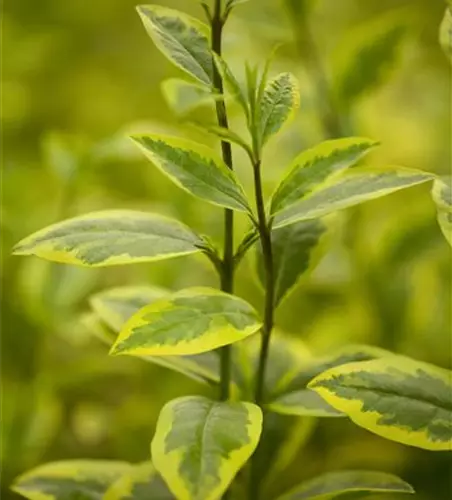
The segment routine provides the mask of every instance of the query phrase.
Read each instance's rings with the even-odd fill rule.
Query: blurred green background
[[[208,263],[197,257],[147,265],[88,270],[10,256],[11,248],[19,239],[52,222],[68,216],[99,209],[136,208],[175,216],[221,242],[221,209],[210,209],[176,188],[145,160],[126,138],[128,130],[138,128],[190,136],[215,146],[215,142],[184,127],[162,95],[161,80],[182,75],[155,49],[141,25],[132,0],[83,2],[75,0],[5,0],[3,7],[2,131],[3,135],[2,246],[2,398],[1,499],[16,498],[7,489],[16,475],[44,461],[83,457],[124,459],[132,461],[147,460],[156,418],[163,403],[175,396],[207,390],[169,371],[137,360],[109,358],[104,346],[92,336],[81,319],[89,307],[87,299],[94,292],[113,285],[153,283],[176,289],[199,284],[216,286],[216,278]],[[240,75],[244,60],[262,63],[275,44],[282,43],[271,71],[290,70],[301,80],[301,109],[289,127],[269,146],[265,163],[266,188],[270,190],[295,153],[326,138],[353,134],[381,140],[382,146],[371,158],[371,164],[398,164],[444,174],[450,165],[450,67],[438,44],[438,28],[446,5],[440,0],[254,0],[236,9],[226,29],[225,56]],[[303,281],[278,312],[277,320],[282,329],[305,340],[315,352],[324,353],[348,343],[365,343],[387,348],[446,368],[451,366],[451,253],[438,227],[428,185],[423,185],[342,213],[332,239],[330,251],[315,271]],[[318,422],[291,466],[279,475],[273,489],[278,491],[318,472],[347,468],[374,468],[398,474],[416,487],[419,500],[448,500],[450,496],[450,461],[447,454],[424,451],[388,442],[341,419]],[[256,283],[251,253],[237,275],[237,293],[261,308],[262,292]],[[200,16],[202,12],[195,1],[158,0],[163,4]],[[252,186],[246,158],[236,154],[237,172],[248,190]],[[231,106],[232,124],[240,131],[244,126],[237,110]],[[212,119],[212,110],[207,106],[194,112],[196,117]],[[246,221],[238,219],[237,234],[246,229]]]

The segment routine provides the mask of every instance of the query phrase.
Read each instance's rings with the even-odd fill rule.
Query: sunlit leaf
[[[293,162],[284,178],[277,188],[271,199],[271,213],[276,214],[281,211],[285,210],[322,187],[327,181],[336,178],[347,169],[355,164],[378,144],[370,139],[352,137],[354,138],[337,139],[326,141],[301,153]]]
[[[334,417],[341,416],[341,412],[335,409],[313,391],[306,388],[309,382],[319,374],[331,368],[359,361],[366,361],[390,355],[387,351],[374,347],[362,345],[353,345],[342,349],[330,355],[321,357],[311,357],[303,360],[299,360],[298,364],[287,379],[285,384],[279,392],[273,394],[268,401],[267,407],[272,411],[286,415],[312,416],[319,417]]]
[[[446,9],[440,28],[440,43],[442,47],[450,62],[452,63],[452,7],[450,4]]]
[[[201,124],[195,123],[194,125],[200,128],[206,132],[215,136],[223,141],[229,142],[237,145],[244,149],[251,156],[251,149],[245,140],[239,135],[233,131],[227,128],[221,127],[217,125],[213,124]]]
[[[407,31],[406,21],[403,15],[395,15],[391,14],[365,24],[360,24],[358,28],[350,32],[349,38],[343,48],[334,79],[338,99],[341,104],[348,107],[355,103],[358,99],[372,91],[384,82],[391,70],[395,67],[400,51],[401,46]]]
[[[174,500],[173,496],[162,479],[156,471],[151,461],[131,466],[130,471],[126,473],[109,488],[101,500]]]
[[[149,286],[125,286],[105,290],[91,297],[91,305],[97,316],[115,332],[119,333],[126,322],[136,313],[145,306],[150,304],[171,293],[167,290]],[[202,383],[217,384],[220,379],[220,365],[218,353],[213,351],[189,356],[142,356],[142,359],[180,373],[192,379]],[[95,324],[90,326],[97,336],[105,340],[105,329],[100,325]],[[115,339],[107,336],[107,345],[111,347]]]
[[[280,130],[285,123],[299,106],[299,94],[298,83],[295,77],[289,73],[284,73],[277,76],[266,84],[261,101],[258,105],[257,113],[258,117],[258,130],[260,145],[264,145],[270,138]]]
[[[397,191],[432,180],[434,175],[422,171],[399,167],[389,167],[385,168],[358,168],[344,174],[339,178],[322,185],[319,189],[304,197],[301,201],[278,213],[275,218],[274,227],[282,227],[301,220],[307,220],[324,216],[330,213],[390,194]]]
[[[91,213],[66,220],[47,227],[24,239],[16,245],[13,251],[16,255],[35,255],[52,261],[91,267],[96,267],[154,261],[199,252],[200,238],[186,226],[174,220],[154,214],[129,210],[111,210]]]
[[[163,94],[169,106],[176,115],[183,115],[187,114],[196,108],[200,106],[212,103],[214,98],[219,98],[219,96],[215,94],[208,88],[199,84],[192,83],[181,79],[171,78],[163,81],[161,86]]]
[[[111,354],[125,354],[139,356],[148,356],[185,355],[202,353],[242,340],[259,330],[261,324],[254,309],[242,299],[208,288],[191,288],[176,293],[143,308],[126,323],[112,349]]]
[[[133,136],[133,139],[151,161],[176,184],[189,193],[213,204],[241,211],[249,211],[249,206],[244,191],[232,171],[210,149],[190,141],[172,137],[153,135]]]
[[[327,222],[319,219],[302,221],[292,225],[273,230],[272,234],[275,292],[275,306],[279,305],[282,300],[296,285],[305,272],[313,269],[320,259],[325,249],[324,241],[328,227]],[[260,281],[265,287],[265,271],[261,247],[257,246],[257,268]]]
[[[184,71],[203,83],[208,85],[212,83],[213,63],[210,48],[210,39],[209,28],[198,20],[178,11],[157,5],[140,5],[137,9],[147,31],[156,45],[169,60]]]
[[[432,195],[437,206],[438,214],[438,221],[442,231],[447,241],[452,245],[452,178],[450,177],[436,178],[433,184]]]
[[[312,381],[308,387],[314,390],[333,407],[346,414],[358,425],[385,438],[408,445],[433,450],[452,450],[452,372],[399,356],[387,358],[350,364],[334,368],[321,374]]]
[[[194,396],[176,399],[165,405],[160,414],[155,435],[151,446],[153,463],[162,476],[173,493],[180,500],[215,500],[221,497],[234,477],[256,448],[261,433],[262,421],[262,413],[258,406],[248,403],[215,402],[203,397]]]
[[[413,488],[407,483],[396,476],[387,473],[370,471],[339,471],[325,474],[304,483],[278,498],[278,500],[331,500],[347,494],[356,494],[357,498],[361,498],[365,495],[371,493],[395,493],[410,494],[414,493]]]
[[[72,500],[76,498],[80,500],[100,500],[110,485],[130,469],[130,464],[125,462],[88,460],[72,460],[66,461],[49,463],[38,467],[20,476],[14,483],[12,487],[13,491],[30,500]]]

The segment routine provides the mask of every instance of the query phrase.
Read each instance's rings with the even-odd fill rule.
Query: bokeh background
[[[209,265],[200,258],[101,270],[87,270],[10,256],[12,245],[29,233],[64,217],[99,209],[136,208],[175,216],[221,242],[221,209],[211,209],[176,188],[139,154],[125,136],[133,129],[168,132],[196,138],[216,146],[214,141],[181,124],[176,96],[163,97],[161,81],[182,75],[164,59],[148,38],[135,11],[133,0],[83,2],[75,0],[4,0],[2,27],[2,133],[3,137],[1,346],[2,364],[2,398],[1,499],[16,498],[7,489],[16,475],[44,461],[82,457],[145,460],[159,410],[164,402],[179,395],[209,391],[169,371],[138,360],[109,358],[105,348],[90,332],[83,320],[91,293],[113,285],[152,283],[176,289],[199,284],[216,286],[216,278]],[[438,28],[446,5],[440,0],[253,0],[236,9],[226,29],[225,54],[232,67],[241,75],[244,60],[261,64],[275,44],[281,43],[271,71],[290,70],[300,79],[301,107],[295,119],[268,148],[265,166],[266,189],[270,190],[295,153],[326,138],[353,134],[379,139],[383,146],[369,159],[372,164],[398,164],[444,174],[450,167],[450,66],[438,44]],[[323,353],[352,342],[379,346],[448,368],[451,363],[451,253],[438,227],[428,184],[341,213],[327,256],[280,308],[277,318],[280,328],[306,341],[315,352]],[[383,440],[343,419],[318,421],[307,434],[293,464],[275,478],[274,492],[323,471],[346,468],[374,468],[398,474],[416,486],[419,500],[449,500],[451,462],[446,454],[424,451]],[[262,292],[256,282],[251,253],[237,275],[237,293],[261,308]],[[196,1],[158,0],[163,4],[203,17]],[[236,154],[237,172],[248,190],[252,179],[245,158]],[[193,112],[192,117],[212,119],[212,108],[205,106]],[[230,107],[234,128],[244,129],[237,109]],[[246,220],[238,220],[237,234],[246,228]]]

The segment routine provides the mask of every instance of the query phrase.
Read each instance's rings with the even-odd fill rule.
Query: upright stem
[[[271,235],[271,228],[266,216],[262,185],[261,172],[261,162],[257,161],[253,167],[254,175],[255,194],[258,219],[258,229],[262,248],[265,276],[265,282],[266,288],[265,299],[264,321],[261,336],[261,347],[256,376],[255,397],[256,404],[262,406],[265,396],[265,377],[271,337],[274,321],[274,301],[275,295],[274,268]],[[258,500],[260,496],[260,485],[261,481],[259,468],[258,453],[255,453],[251,460],[251,464],[249,482],[249,500]]]
[[[274,320],[274,273],[273,258],[271,236],[271,230],[268,223],[265,211],[265,205],[263,195],[260,160],[253,166],[254,175],[255,193],[258,218],[258,228],[261,242],[265,275],[265,283],[266,289],[265,294],[264,321],[262,331],[262,341],[256,378],[255,399],[256,404],[261,405],[264,398],[264,383],[266,366],[269,350],[271,333],[273,328]]]
[[[234,286],[234,242],[233,235],[234,227],[233,210],[226,209],[224,212],[224,240],[223,263],[221,277],[221,289],[228,293],[232,293]],[[214,9],[211,21],[212,43],[212,50],[221,57],[222,51],[222,38],[224,23],[221,10],[221,0],[215,0]],[[231,359],[230,346],[221,348],[221,367],[220,400],[229,400],[229,391],[231,375]],[[219,126],[225,128],[229,128],[228,118],[225,103],[222,98],[216,101],[216,113]],[[223,160],[227,167],[233,169],[232,149],[230,143],[222,141],[221,145]],[[221,94],[223,93],[223,85],[222,78],[214,64],[213,71],[213,82],[216,90]]]

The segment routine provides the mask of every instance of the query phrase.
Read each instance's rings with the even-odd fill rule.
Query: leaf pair
[[[299,221],[312,219],[386,195],[401,189],[431,180],[433,175],[419,171],[400,167],[374,168],[359,168],[348,170],[378,144],[368,139],[354,138],[347,138],[327,141],[304,152],[295,159],[287,174],[278,187],[272,197],[270,211],[275,228],[283,227]]]

